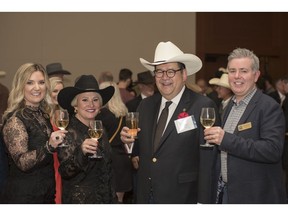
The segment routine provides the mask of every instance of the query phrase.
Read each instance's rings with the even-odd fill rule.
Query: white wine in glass
[[[215,122],[216,117],[215,116],[215,109],[212,107],[205,107],[203,108],[202,108],[200,117],[200,121],[203,127],[205,128],[209,128],[213,126]],[[207,147],[211,147],[215,146],[210,144],[207,142],[207,140],[205,144],[201,144],[200,146]]]
[[[59,110],[55,110],[54,116],[55,120],[55,125],[61,130],[65,130],[69,123],[69,114],[67,110],[63,110],[61,109]],[[63,142],[57,147],[67,147],[68,145]]]
[[[93,120],[89,122],[89,126],[88,133],[90,137],[91,138],[97,140],[97,141],[102,137],[103,133],[103,128],[102,121],[100,120]],[[96,154],[89,156],[89,158],[102,158],[101,152],[99,146],[98,146]]]

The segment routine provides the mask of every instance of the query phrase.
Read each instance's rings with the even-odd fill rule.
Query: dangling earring
[[[77,110],[78,109],[74,108],[74,113],[77,114]]]

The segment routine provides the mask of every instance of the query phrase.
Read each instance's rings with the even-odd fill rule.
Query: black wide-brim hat
[[[67,109],[70,114],[74,114],[74,107],[71,106],[71,103],[75,96],[81,93],[88,92],[96,92],[100,94],[102,98],[103,104],[103,106],[109,101],[114,94],[115,90],[113,86],[110,86],[104,89],[99,89],[99,87],[98,83],[96,79],[93,75],[82,75],[76,82],[74,86],[75,87],[66,87],[61,90],[58,95],[57,98],[59,104],[63,109]]]
[[[48,64],[46,67],[46,69],[48,76],[49,76],[57,74],[70,75],[71,73],[69,71],[65,70],[63,70],[61,63],[50,63],[52,64]]]
[[[143,71],[145,72],[138,73],[137,76],[137,81],[135,81],[135,84],[139,84],[139,83],[147,85],[150,84],[154,84],[155,82],[155,80],[154,75],[153,77],[150,71]]]

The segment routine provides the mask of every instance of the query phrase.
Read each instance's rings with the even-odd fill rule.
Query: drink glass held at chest
[[[131,136],[132,138],[136,139],[137,137],[137,133],[139,118],[139,113],[137,112],[129,112],[126,116],[126,125],[129,129],[129,132],[128,132]]]

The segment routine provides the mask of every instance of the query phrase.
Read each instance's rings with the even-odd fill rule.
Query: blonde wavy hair
[[[114,94],[112,97],[105,106],[117,117],[124,116],[127,114],[128,110],[126,106],[122,100],[121,98],[120,91],[116,83],[115,82],[111,82],[107,81],[106,82],[102,82],[99,86],[100,89],[103,89],[109,86],[113,86],[115,90]]]
[[[44,98],[40,103],[40,104],[39,108],[45,112],[46,113],[50,115],[52,110],[51,109],[52,101],[50,96],[51,92],[50,88],[50,84],[48,76],[44,68],[41,64],[31,63],[26,63],[22,65],[21,65],[17,71],[13,79],[12,85],[12,89],[9,95],[8,102],[8,107],[3,116],[3,123],[7,116],[12,113],[16,114],[16,111],[20,111],[24,109],[25,105],[24,90],[27,83],[33,72],[38,71],[42,72],[44,76],[45,83],[46,89],[46,93]]]
[[[52,100],[52,94],[55,88],[58,84],[62,84],[62,85],[64,89],[64,84],[62,80],[58,77],[51,77],[49,78],[50,84],[50,93],[51,93],[50,95],[52,104],[51,109],[52,109],[51,111],[51,115],[49,116],[53,117],[54,115],[55,110],[60,109],[60,106],[58,104],[54,104]]]

